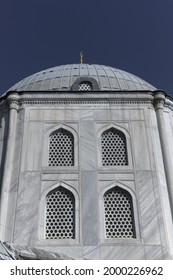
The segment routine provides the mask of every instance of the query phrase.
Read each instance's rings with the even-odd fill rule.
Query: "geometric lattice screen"
[[[123,189],[118,187],[111,188],[113,189],[107,191],[104,195],[104,202],[105,220],[105,224],[106,238],[135,238],[135,229],[133,211],[133,207],[131,195],[127,191]]]
[[[101,136],[101,140],[102,158],[102,162],[103,166],[118,166],[127,165],[128,163],[127,155],[126,140],[125,135],[120,131],[113,128],[111,128],[103,133]]]
[[[74,239],[75,237],[75,200],[74,196],[71,192],[64,188],[60,186],[55,190],[53,192],[49,193],[46,199],[46,232],[45,230],[46,239]]]
[[[74,164],[74,138],[72,134],[68,131],[64,129],[61,128],[50,135],[49,140],[49,156],[48,165],[51,166],[73,166]]]
[[[81,82],[79,86],[79,91],[91,91],[92,89],[92,84],[88,82]]]

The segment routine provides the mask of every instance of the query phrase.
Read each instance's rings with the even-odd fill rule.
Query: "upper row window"
[[[74,138],[71,132],[68,131],[64,129],[60,128],[60,129],[52,133],[49,138],[49,160],[48,165],[51,166],[74,166]]]
[[[127,149],[126,142],[126,138],[124,133],[114,128],[111,128],[102,133],[100,141],[101,143],[102,165],[105,166],[121,166],[128,165]],[[61,128],[49,135],[49,155],[48,166],[74,166],[74,138],[72,133],[62,128]]]
[[[101,142],[102,158],[102,162],[103,166],[120,166],[127,165],[128,163],[127,158],[127,154],[126,139],[124,133],[123,133],[120,131],[113,128],[111,128],[103,133],[101,136]]]

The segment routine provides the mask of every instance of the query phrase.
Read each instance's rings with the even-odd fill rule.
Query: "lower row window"
[[[71,192],[64,188],[60,186],[55,190],[48,194],[46,201],[46,239],[74,239],[75,237],[75,201],[74,196]]]
[[[75,239],[75,199],[73,193],[61,186],[60,186],[49,193],[46,198],[46,218],[45,239]],[[104,197],[104,210],[105,234],[106,238],[136,238],[135,231],[135,227],[133,209],[133,204],[131,194],[127,191],[117,186],[105,192]]]
[[[133,208],[131,195],[126,191],[121,188],[117,187],[113,188],[105,193],[104,198],[105,225],[106,237],[109,238],[135,238],[135,232],[134,221]]]

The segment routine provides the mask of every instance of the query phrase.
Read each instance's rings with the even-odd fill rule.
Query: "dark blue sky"
[[[173,60],[173,0],[65,0],[7,0],[1,1],[0,8],[0,95],[14,84],[25,77],[47,68],[59,65],[79,62],[79,54],[82,49],[85,63],[93,63],[107,65],[127,71],[136,75],[142,78],[155,86],[159,89],[165,90],[168,94],[173,95],[173,72],[172,68]]]

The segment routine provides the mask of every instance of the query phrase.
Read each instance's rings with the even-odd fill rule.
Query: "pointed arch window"
[[[105,192],[104,196],[105,228],[105,232],[106,238],[136,238],[135,227],[134,220],[133,205],[131,194],[127,191],[117,186],[116,186]]]
[[[51,166],[74,166],[74,138],[72,133],[62,128],[61,128],[56,131],[52,133],[49,137],[49,152],[48,165]]]
[[[59,186],[59,187],[49,193],[46,198],[46,226],[45,233],[46,239],[75,239],[75,199],[73,193],[61,186]]]
[[[126,142],[126,138],[123,132],[120,131],[114,128],[111,128],[102,133],[101,138],[102,161],[102,165],[105,166],[119,166],[128,165],[127,149]]]

